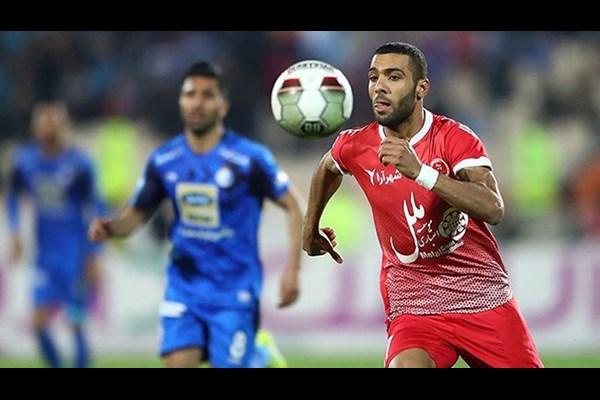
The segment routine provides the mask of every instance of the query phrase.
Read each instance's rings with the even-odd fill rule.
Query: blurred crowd
[[[177,98],[182,76],[192,62],[206,58],[220,63],[229,79],[232,107],[228,120],[230,126],[246,135],[265,142],[280,156],[301,159],[309,153],[324,153],[334,137],[316,141],[302,141],[284,133],[274,122],[270,108],[270,92],[275,79],[287,66],[304,59],[319,59],[333,64],[345,73],[354,89],[355,108],[347,127],[365,124],[373,120],[367,93],[367,70],[374,49],[387,41],[408,41],[421,48],[429,61],[429,74],[432,86],[424,105],[434,113],[445,114],[471,127],[486,142],[507,206],[506,218],[495,230],[501,240],[525,237],[556,238],[600,237],[600,32],[519,32],[497,31],[469,32],[297,31],[242,31],[52,32],[0,32],[0,141],[5,145],[20,142],[28,138],[31,107],[35,101],[58,96],[68,103],[75,123],[81,126],[97,125],[106,137],[113,135],[119,138],[106,143],[105,169],[115,168],[113,158],[128,159],[126,154],[117,154],[135,146],[136,141],[157,143],[181,130]],[[128,177],[113,171],[131,185],[140,166],[130,165]],[[121,192],[117,185],[113,190],[115,196]],[[137,129],[143,136],[131,135]]]

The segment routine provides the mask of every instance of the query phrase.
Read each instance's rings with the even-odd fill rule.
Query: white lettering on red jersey
[[[405,177],[391,165],[385,166],[378,160],[378,148],[385,137],[384,128],[375,122],[362,128],[340,132],[331,149],[331,155],[338,169],[344,174],[353,175],[364,192],[371,206],[376,231],[382,252],[380,289],[389,322],[401,314],[474,313],[494,308],[508,301],[512,296],[509,276],[498,249],[498,243],[486,223],[472,218],[454,208],[432,192],[420,186],[413,180]],[[409,142],[420,160],[445,175],[458,180],[457,174],[462,168],[482,166],[493,168],[482,141],[467,127],[447,117],[433,114],[425,109],[425,122],[423,127]]]

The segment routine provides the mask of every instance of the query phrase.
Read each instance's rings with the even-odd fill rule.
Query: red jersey
[[[474,313],[487,310],[503,304],[512,298],[509,276],[498,250],[498,243],[485,222],[471,218],[453,207],[432,192],[405,177],[392,165],[385,166],[378,160],[378,149],[385,136],[382,125],[373,123],[364,127],[340,132],[331,150],[331,155],[341,173],[353,175],[364,192],[371,206],[375,228],[382,252],[380,289],[389,322],[400,314]],[[426,109],[424,127],[409,141],[420,161],[457,180],[457,173],[465,167],[492,166],[483,143],[469,128],[447,117],[433,114]]]

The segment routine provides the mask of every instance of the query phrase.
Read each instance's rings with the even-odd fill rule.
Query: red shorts
[[[396,317],[388,326],[388,343],[385,356],[385,366],[388,367],[391,360],[402,351],[413,348],[421,348],[431,356],[438,368],[450,368],[455,364],[459,356],[471,367],[517,368],[535,367],[544,368],[529,331],[515,299],[514,298],[504,304],[491,310],[472,314],[454,313],[431,315],[418,315],[406,314]]]

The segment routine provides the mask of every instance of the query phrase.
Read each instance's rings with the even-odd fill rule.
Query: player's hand
[[[299,284],[299,269],[289,266],[285,271],[281,281],[280,288],[280,300],[278,304],[278,308],[283,308],[292,305],[298,298],[300,293]]]
[[[302,249],[310,256],[320,256],[329,253],[334,260],[339,264],[343,264],[343,258],[333,249],[337,244],[335,240],[336,236],[335,231],[331,228],[327,227],[319,230],[317,235],[311,233],[303,234],[303,240]]]
[[[378,152],[379,161],[385,166],[389,164],[393,164],[401,174],[411,179],[415,179],[419,175],[421,168],[421,162],[407,140],[391,136],[385,138],[381,143]]]
[[[23,247],[23,243],[21,239],[17,237],[13,237],[12,241],[11,242],[11,246],[9,258],[9,263],[13,266],[18,264],[21,260],[23,256],[24,249]]]
[[[95,243],[101,242],[107,240],[109,236],[109,220],[104,218],[95,218],[91,223],[88,230],[88,236],[89,240]]]

